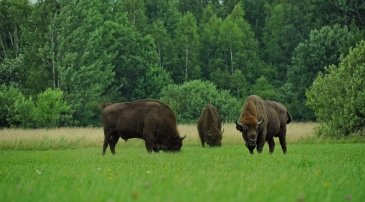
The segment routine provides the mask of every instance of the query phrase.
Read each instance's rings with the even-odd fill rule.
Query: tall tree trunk
[[[55,57],[55,46],[54,37],[52,34],[51,39],[51,60],[52,70],[53,84],[53,88],[58,88],[57,75],[56,70],[57,68],[55,62],[56,64]]]
[[[18,31],[17,27],[15,27],[14,34],[14,42],[15,56],[17,57],[19,53],[19,42]]]
[[[7,57],[7,55],[6,51],[5,46],[1,37],[0,36],[0,40],[1,44],[0,44],[3,50],[4,56],[5,59]]]
[[[8,33],[9,35],[10,42],[12,47],[14,47],[14,40],[11,33],[10,32]]]
[[[230,49],[230,56],[231,70],[231,74],[233,74],[234,67],[233,66],[233,52],[231,46]]]
[[[190,49],[186,48],[185,53],[185,82],[188,78],[188,58],[189,54],[188,56],[189,52],[189,50]]]
[[[57,18],[57,14],[55,14],[52,22],[51,23],[49,33],[50,31],[50,38],[51,48],[50,52],[51,56],[52,75],[53,79],[53,87],[55,88],[59,88],[59,73],[58,69],[56,55],[57,57],[57,48],[58,48],[56,44],[57,43],[56,40],[57,36],[56,35],[57,32],[55,26],[55,19]]]
[[[159,64],[161,68],[163,68],[162,63],[161,49],[159,46],[158,50]]]

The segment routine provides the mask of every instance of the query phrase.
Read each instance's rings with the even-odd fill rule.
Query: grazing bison
[[[221,146],[222,135],[223,131],[221,131],[221,125],[222,121],[218,111],[217,108],[210,104],[208,104],[202,111],[200,118],[198,120],[197,127],[202,146],[204,147],[206,142],[209,146]]]
[[[169,107],[163,103],[156,100],[139,100],[139,101],[119,103],[109,104],[103,105],[102,116],[104,131],[104,141],[102,154],[104,155],[108,144],[112,153],[115,154],[115,147],[120,137],[126,141],[131,138],[142,138],[145,142],[145,146],[148,152],[163,150],[164,151],[179,151],[182,146],[182,142],[185,137],[180,137],[177,128],[175,115]]]
[[[269,145],[269,151],[271,154],[274,150],[275,144],[273,137],[279,137],[280,142],[284,155],[287,151],[286,142],[286,136],[287,124],[291,122],[291,116],[284,106],[279,103],[274,101],[264,100],[259,97],[255,95],[250,95],[247,99],[244,105],[243,111],[240,117],[240,121],[238,123],[236,120],[236,129],[242,132],[242,135],[246,146],[252,155],[254,150],[256,146],[259,153],[262,151],[265,141],[267,141]]]

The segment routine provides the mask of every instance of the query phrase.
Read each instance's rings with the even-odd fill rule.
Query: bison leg
[[[269,149],[269,153],[272,154],[274,150],[275,146],[275,142],[273,137],[268,140]]]
[[[151,153],[153,151],[155,144],[155,139],[153,134],[151,133],[147,133],[149,134],[144,134],[145,146],[148,152]]]
[[[205,139],[206,136],[203,131],[198,128],[198,131],[201,142],[202,147],[205,147],[205,141],[206,137]]]
[[[111,132],[110,130],[106,130],[104,127],[104,139],[103,148],[102,155],[105,155],[105,152],[107,148],[112,135],[111,136]]]
[[[250,154],[253,154],[255,147],[251,147],[247,146],[248,150],[249,150]]]
[[[152,153],[154,145],[153,141],[147,140],[145,140],[145,146],[148,152],[148,153]]]
[[[105,152],[107,148],[109,140],[105,137],[104,139],[103,148],[102,155],[105,155]]]
[[[258,153],[261,153],[263,149],[263,147],[265,143],[265,141],[267,130],[265,127],[258,135],[257,144],[257,149]]]
[[[203,139],[200,135],[200,139],[201,141],[202,147],[205,147],[205,142],[204,137]]]
[[[110,149],[113,155],[114,153],[115,155],[115,147],[119,139],[119,136],[117,135],[113,135],[110,139],[109,143]]]
[[[154,144],[153,149],[154,152],[158,153],[160,151],[160,147],[159,144]]]
[[[286,126],[280,131],[279,138],[280,144],[282,148],[283,153],[286,154],[287,149],[286,142]]]

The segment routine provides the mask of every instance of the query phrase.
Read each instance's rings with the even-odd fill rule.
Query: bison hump
[[[112,103],[104,103],[99,106],[103,109],[108,106],[112,105]]]
[[[256,107],[254,103],[250,101],[245,104],[243,114],[242,113],[240,122],[245,124],[250,125],[257,124],[257,120],[258,115]]]

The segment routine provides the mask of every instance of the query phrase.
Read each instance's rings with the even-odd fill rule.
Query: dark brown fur
[[[236,129],[242,132],[242,135],[245,142],[246,146],[252,155],[255,146],[259,153],[262,151],[265,141],[267,141],[269,145],[269,152],[272,153],[275,146],[274,137],[279,137],[280,144],[282,148],[283,153],[285,154],[287,150],[286,141],[286,136],[287,124],[291,122],[291,116],[285,107],[280,103],[274,101],[264,100],[259,97],[255,95],[250,95],[245,102],[243,111],[240,117],[240,121],[236,123]]]
[[[103,156],[109,144],[112,153],[115,154],[115,146],[120,138],[127,140],[131,138],[139,138],[145,140],[145,146],[148,152],[163,150],[166,151],[179,151],[182,146],[182,140],[185,139],[180,137],[177,128],[175,115],[171,109],[168,106],[161,102],[156,100],[138,100],[140,101],[118,103],[103,105],[102,116],[104,131]]]
[[[222,121],[218,111],[217,108],[210,104],[208,104],[202,111],[200,118],[198,120],[197,127],[202,146],[204,147],[206,142],[209,146],[220,146],[223,144],[221,143],[222,137],[222,133],[221,129]]]

